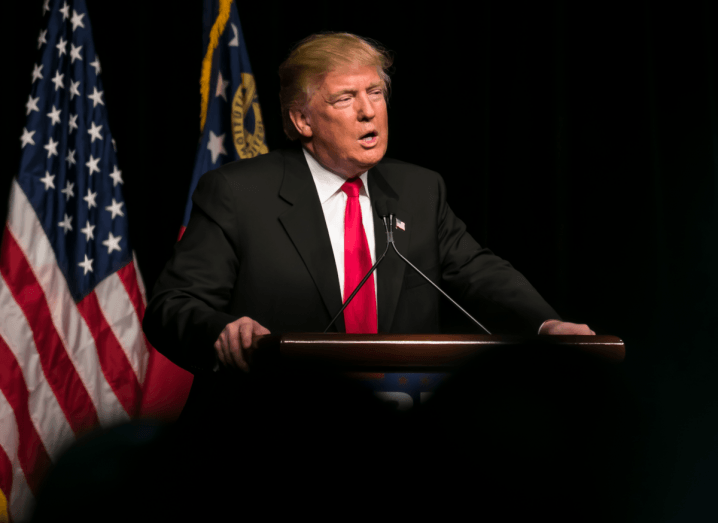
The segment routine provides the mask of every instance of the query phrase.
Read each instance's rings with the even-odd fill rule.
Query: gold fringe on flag
[[[233,0],[220,0],[219,11],[217,18],[209,34],[209,41],[207,51],[203,60],[200,80],[201,106],[201,117],[200,130],[203,131],[206,120],[208,106],[209,102],[210,80],[213,54],[218,44],[219,39],[226,27],[230,14],[231,5]]]

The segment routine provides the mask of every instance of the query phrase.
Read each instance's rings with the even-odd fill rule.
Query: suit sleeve
[[[460,302],[493,332],[509,332],[530,335],[536,335],[540,326],[546,319],[560,319],[559,315],[540,295],[527,279],[508,262],[493,254],[489,249],[481,247],[467,231],[464,223],[454,215],[446,201],[446,188],[442,178],[438,176],[438,231],[443,283],[454,292]]]
[[[178,365],[192,372],[200,370],[212,371],[216,362],[213,344],[225,326],[238,318],[225,312],[229,302],[239,264],[238,255],[230,239],[232,235],[232,201],[228,184],[220,171],[214,171],[204,175],[200,180],[193,196],[193,209],[188,226],[181,240],[176,244],[173,255],[165,267],[155,286],[145,314],[143,325],[146,335],[153,346]]]

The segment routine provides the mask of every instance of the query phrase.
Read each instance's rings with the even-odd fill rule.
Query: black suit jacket
[[[193,210],[188,227],[157,282],[145,316],[144,327],[150,343],[176,363],[196,374],[216,366],[213,344],[226,324],[247,315],[277,334],[285,332],[322,332],[342,305],[336,267],[323,212],[309,168],[300,149],[280,151],[226,165],[201,177],[193,198]],[[396,199],[397,216],[405,225],[405,230],[395,229],[396,248],[434,281],[442,283],[451,296],[490,327],[534,335],[544,320],[559,317],[520,273],[477,243],[447,205],[444,181],[436,172],[388,158],[369,171],[368,180],[372,209],[378,199]],[[388,333],[439,333],[439,293],[391,251],[378,268],[378,331]],[[377,254],[382,253],[387,241],[382,221],[375,213],[374,220]],[[335,324],[336,331],[345,331],[341,316]]]

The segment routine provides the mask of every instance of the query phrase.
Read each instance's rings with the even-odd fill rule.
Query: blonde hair
[[[390,83],[388,69],[394,61],[389,53],[377,43],[349,33],[324,33],[312,35],[298,43],[291,52],[289,56],[279,67],[280,85],[280,101],[285,134],[293,141],[300,137],[289,115],[291,109],[304,108],[311,98],[313,92],[319,85],[326,74],[333,70],[347,66],[375,66],[383,84],[384,94],[388,99]]]

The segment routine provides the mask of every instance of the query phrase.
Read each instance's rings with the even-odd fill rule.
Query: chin
[[[368,154],[363,156],[360,160],[361,165],[364,167],[364,170],[367,170],[377,165],[383,158],[385,154],[386,150],[385,148],[379,151],[371,151],[372,154]]]

